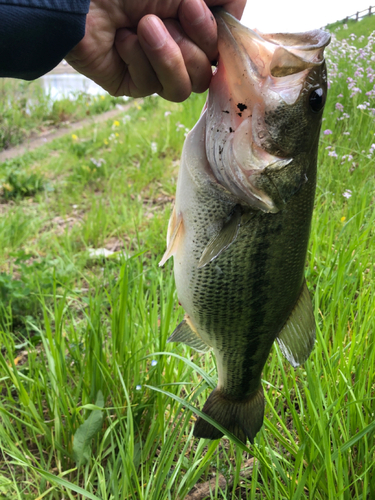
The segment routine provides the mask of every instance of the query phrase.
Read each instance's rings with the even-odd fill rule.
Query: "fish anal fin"
[[[167,239],[167,248],[159,264],[160,267],[164,265],[167,260],[173,255],[175,254],[183,232],[183,218],[181,213],[177,214],[176,212],[176,208],[174,207],[168,226]]]
[[[300,296],[286,323],[276,339],[278,343],[282,353],[294,368],[298,366],[306,361],[315,344],[315,320],[312,307],[312,303],[306,283],[304,282]]]
[[[216,258],[236,240],[241,220],[241,210],[239,206],[237,206],[229,217],[229,218],[223,225],[220,231],[211,238],[201,255],[198,265],[198,269],[203,267]]]
[[[210,395],[205,404],[202,411],[220,424],[233,434],[240,440],[246,444],[246,439],[253,443],[255,436],[262,426],[264,413],[264,395],[261,385],[258,390],[250,396],[240,401],[226,398],[220,389],[216,388]],[[218,439],[222,437],[223,433],[200,416],[195,423],[194,432],[194,436],[199,438]]]
[[[212,348],[206,344],[199,335],[197,331],[191,321],[189,316],[186,314],[184,320],[179,324],[171,335],[166,342],[181,342],[185,344],[199,352],[207,352]]]

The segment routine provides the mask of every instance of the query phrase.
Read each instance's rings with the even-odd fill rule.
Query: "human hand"
[[[247,0],[91,0],[90,9],[87,17],[85,38],[66,56],[67,61],[78,71],[92,79],[111,94],[117,96],[124,95],[140,97],[157,93],[166,99],[178,102],[187,98],[191,92],[202,92],[207,89],[211,78],[211,63],[217,56],[217,29],[215,20],[208,7],[220,5],[240,19]]]

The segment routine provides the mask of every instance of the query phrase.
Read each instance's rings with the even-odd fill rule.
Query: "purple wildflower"
[[[362,93],[362,90],[360,88],[356,87],[354,87],[353,89],[352,87],[352,92],[350,96],[350,98],[354,97],[356,94],[361,93]]]
[[[350,162],[351,161],[353,160],[353,156],[350,154],[346,155],[344,155],[342,156],[342,160],[346,160]]]

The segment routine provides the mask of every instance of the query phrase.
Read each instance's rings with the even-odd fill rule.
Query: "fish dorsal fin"
[[[236,240],[241,220],[241,211],[240,206],[237,205],[227,221],[223,225],[220,231],[211,238],[204,250],[198,264],[198,269],[203,267],[216,258]]]
[[[181,342],[185,344],[199,352],[207,352],[212,348],[206,344],[199,335],[195,328],[192,324],[189,316],[186,314],[184,319],[176,328],[169,338],[168,338],[167,342]]]
[[[292,366],[296,367],[306,361],[315,343],[315,322],[310,295],[305,281],[304,282],[300,296],[286,323],[277,338],[278,343],[282,353]]]
[[[170,257],[176,253],[177,247],[179,242],[182,235],[183,227],[183,221],[182,214],[176,214],[176,208],[174,207],[171,217],[169,221],[167,235],[167,248],[160,262],[159,261],[159,266],[163,266]]]

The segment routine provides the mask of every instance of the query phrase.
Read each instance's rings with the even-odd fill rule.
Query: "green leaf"
[[[375,421],[374,421],[369,424],[363,429],[356,434],[342,446],[339,448],[332,454],[331,459],[333,461],[337,459],[339,455],[344,453],[353,446],[361,439],[367,434],[372,433],[375,429]]]
[[[91,442],[93,438],[100,430],[102,426],[103,416],[103,412],[100,410],[94,410],[84,422],[77,430],[73,439],[73,451],[74,457],[78,465],[83,465],[89,460],[91,453]],[[102,392],[98,391],[95,407],[104,407],[104,398]]]

